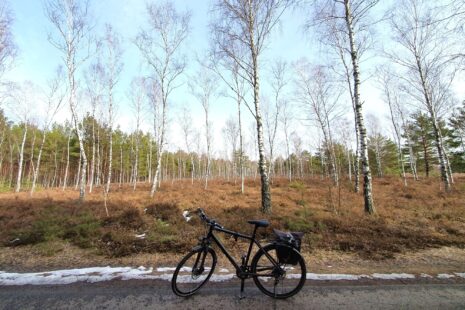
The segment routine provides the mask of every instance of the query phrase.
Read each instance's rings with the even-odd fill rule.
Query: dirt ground
[[[135,192],[128,186],[113,186],[108,205],[110,216],[105,215],[102,191],[98,188],[81,203],[77,201],[78,193],[73,190],[42,190],[30,197],[28,193],[0,193],[0,271],[39,271],[54,269],[94,266],[173,266],[195,243],[205,230],[197,220],[186,223],[181,214],[183,210],[203,207],[206,213],[228,228],[246,233],[252,230],[246,219],[267,218],[273,228],[305,232],[302,251],[306,259],[309,272],[328,273],[408,272],[417,273],[464,272],[465,265],[465,176],[457,175],[453,191],[447,194],[441,190],[439,178],[423,179],[417,182],[410,180],[406,188],[399,178],[374,179],[374,199],[377,210],[375,217],[363,214],[363,196],[352,192],[350,184],[346,179],[338,189],[318,178],[289,182],[285,180],[274,180],[272,188],[272,215],[264,215],[259,211],[260,203],[259,181],[247,180],[245,193],[241,194],[239,184],[232,181],[212,181],[206,191],[200,182],[180,181],[164,183],[154,199],[148,198],[149,184],[140,184]],[[247,249],[245,244],[223,237],[225,243],[238,257]],[[260,232],[260,237],[264,242],[273,238],[271,227]],[[228,264],[223,258],[219,263],[227,268]],[[135,236],[145,234],[143,239]]]

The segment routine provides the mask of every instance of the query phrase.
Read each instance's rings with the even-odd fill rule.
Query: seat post
[[[256,223],[254,226],[253,235],[252,233],[252,238],[255,239],[257,228],[258,230],[258,226]]]

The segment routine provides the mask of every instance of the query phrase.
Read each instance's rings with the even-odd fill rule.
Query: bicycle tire
[[[253,276],[254,282],[261,292],[271,297],[278,299],[286,299],[298,293],[304,285],[306,280],[306,268],[305,261],[301,254],[290,246],[289,248],[294,251],[299,257],[297,264],[291,266],[297,266],[301,269],[296,273],[289,273],[285,272],[284,277],[276,275],[270,276],[260,275],[261,270],[270,270],[274,273],[276,268],[270,260],[265,254],[265,251],[277,261],[278,261],[277,254],[277,245],[272,243],[267,245],[257,252],[253,258],[251,265],[252,273],[257,274]],[[277,294],[276,289],[277,283],[275,282],[280,278],[283,290],[285,278],[291,280],[285,283],[291,283],[291,290]],[[268,289],[265,285],[270,279],[274,281],[273,290]],[[297,267],[287,267],[286,263],[278,265],[285,270],[295,270]],[[267,278],[269,279],[262,282],[261,278]]]
[[[187,297],[192,295],[198,291],[210,278],[213,273],[216,266],[217,261],[217,257],[215,251],[211,248],[199,248],[193,250],[186,255],[179,263],[174,271],[171,283],[173,292],[178,296],[183,297]],[[208,270],[201,271],[202,275],[207,275],[202,279],[198,280],[200,275],[195,274],[195,269],[184,265],[195,255],[202,255],[202,253],[205,253],[205,257],[204,264],[209,254],[211,257],[211,265],[210,269],[207,274],[203,273]],[[193,283],[193,289],[184,290],[183,284],[188,284]],[[198,256],[193,258],[197,261],[197,260],[202,258]],[[180,275],[180,273],[186,273],[187,271],[187,275]],[[202,266],[199,268],[203,268],[206,266]],[[190,269],[190,276],[189,273],[189,267]]]

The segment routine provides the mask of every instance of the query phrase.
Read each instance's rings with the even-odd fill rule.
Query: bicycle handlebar
[[[205,222],[207,225],[212,226],[219,228],[223,228],[224,227],[220,225],[213,220],[207,217],[207,216],[203,210],[204,209],[198,208],[195,212],[203,222]],[[187,221],[188,221],[189,216],[191,212],[186,210],[183,214]]]

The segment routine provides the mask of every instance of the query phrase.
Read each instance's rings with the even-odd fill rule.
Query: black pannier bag
[[[304,234],[303,232],[285,232],[275,229],[273,231],[276,236],[275,242],[277,247],[277,254],[279,263],[284,264],[289,264],[296,265],[299,261],[299,256],[296,252],[291,250],[289,246],[293,248],[298,252],[300,252],[302,239]]]

